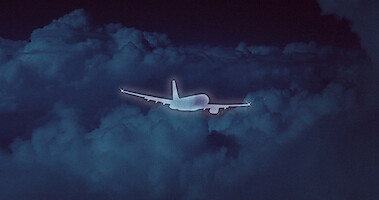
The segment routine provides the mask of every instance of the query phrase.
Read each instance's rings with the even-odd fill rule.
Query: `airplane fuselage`
[[[194,111],[198,110],[205,109],[209,102],[209,97],[205,94],[196,94],[198,95],[187,96],[189,97],[184,97],[176,99],[173,99],[172,102],[169,107],[172,109],[183,111]]]

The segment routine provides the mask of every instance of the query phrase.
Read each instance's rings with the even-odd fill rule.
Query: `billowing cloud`
[[[341,18],[347,18],[351,22],[350,24],[352,31],[358,34],[360,39],[362,48],[366,51],[373,63],[373,69],[369,70],[365,70],[365,92],[367,105],[369,105],[367,109],[374,107],[378,108],[379,106],[377,102],[379,95],[378,89],[379,81],[379,37],[379,29],[377,23],[379,20],[379,2],[372,0],[354,0],[340,1],[332,0],[334,1],[317,0],[322,10],[322,14],[333,14]]]
[[[109,24],[99,27],[93,26],[84,10],[77,10],[33,32],[29,41],[17,41],[0,40],[0,64],[2,89],[0,93],[0,117],[13,113],[33,116],[28,127],[21,128],[13,136],[3,132],[1,137],[9,140],[0,153],[0,199],[189,199],[234,199],[244,198],[273,199],[349,199],[372,197],[372,178],[362,184],[362,177],[372,177],[375,167],[357,168],[370,162],[375,152],[370,151],[375,141],[370,139],[378,125],[370,123],[373,119],[360,109],[364,105],[360,94],[366,90],[362,84],[362,71],[369,69],[370,63],[363,52],[319,45],[314,42],[289,44],[283,49],[271,46],[252,46],[242,43],[235,48],[204,46],[174,46],[165,34],[145,32],[117,24]],[[214,117],[201,112],[187,113],[171,111],[167,107],[138,105],[131,99],[124,99],[118,93],[118,87],[122,85],[170,94],[166,87],[172,77],[177,78],[184,94],[189,94],[193,91],[210,92],[213,101],[244,100],[253,102],[252,108],[230,110]],[[361,131],[367,136],[359,140],[366,148],[356,147],[369,158],[361,158],[361,153],[356,153],[347,158],[344,151],[354,146],[354,136],[361,123],[354,124],[357,118],[368,119]],[[30,118],[17,119],[22,123]],[[5,123],[3,130],[11,130]],[[354,187],[358,181],[362,187]]]
[[[366,50],[368,54],[375,63],[379,63],[379,57],[378,53],[379,45],[379,38],[377,37],[379,34],[379,29],[377,25],[377,21],[379,21],[379,2],[374,0],[356,0],[340,1],[334,0],[330,1],[324,0],[318,0],[323,14],[336,14],[337,16],[346,18],[350,20],[351,24],[352,30],[360,36],[362,47]]]

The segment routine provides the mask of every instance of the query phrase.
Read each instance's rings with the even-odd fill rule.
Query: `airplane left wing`
[[[163,105],[167,104],[171,104],[172,100],[168,99],[161,98],[147,95],[137,93],[128,91],[120,88],[120,92],[123,93],[139,97],[143,98],[148,101],[154,101],[155,103],[159,103],[158,102],[163,104]]]

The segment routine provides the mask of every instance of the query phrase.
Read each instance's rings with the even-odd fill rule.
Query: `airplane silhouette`
[[[209,104],[209,97],[205,94],[201,94],[193,95],[185,97],[179,97],[178,90],[174,79],[172,82],[172,99],[168,99],[151,96],[137,93],[125,90],[120,88],[121,93],[123,93],[143,98],[148,101],[155,101],[155,103],[161,103],[164,105],[168,104],[171,109],[183,111],[191,111],[204,110],[209,109],[210,114],[217,114],[221,108],[226,109],[232,107],[245,107],[250,106],[250,103],[224,105],[220,104]]]

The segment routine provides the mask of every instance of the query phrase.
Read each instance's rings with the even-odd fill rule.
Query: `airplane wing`
[[[250,103],[246,103],[242,104],[232,104],[228,105],[218,104],[207,104],[209,105],[205,108],[209,108],[211,109],[213,108],[218,109],[222,109],[220,108],[226,109],[232,107],[247,107],[251,105]]]
[[[250,103],[247,103],[243,104],[232,104],[228,105],[216,104],[209,104],[203,109],[206,110],[204,109],[209,109],[209,112],[212,114],[217,114],[221,108],[226,109],[232,107],[246,107],[250,106]]]
[[[123,93],[139,97],[143,98],[148,101],[154,101],[155,103],[159,103],[158,102],[163,104],[163,105],[167,104],[171,104],[172,100],[168,99],[161,98],[157,97],[151,96],[146,95],[133,92],[128,91],[121,88],[120,87],[120,92]]]

